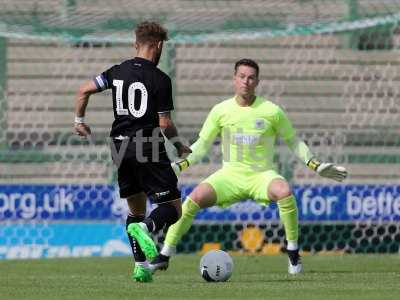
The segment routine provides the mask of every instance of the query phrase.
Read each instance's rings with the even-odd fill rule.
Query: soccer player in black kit
[[[170,113],[173,109],[172,90],[171,79],[157,67],[162,51],[164,41],[168,41],[167,30],[157,23],[145,21],[139,24],[135,30],[136,39],[135,46],[137,53],[135,57],[113,66],[93,79],[83,84],[78,90],[75,106],[75,132],[82,137],[88,137],[91,133],[90,128],[83,119],[90,95],[108,89],[112,89],[114,120],[110,135],[112,140],[111,149],[113,160],[118,168],[118,181],[121,199],[126,197],[130,211],[126,221],[126,226],[135,262],[133,279],[140,282],[152,282],[152,273],[147,262],[157,256],[157,250],[152,242],[150,234],[175,223],[181,217],[181,205],[180,192],[177,187],[177,178],[171,166],[167,156],[162,133],[173,142],[179,157],[191,152],[190,148],[179,142],[177,130],[170,117]],[[146,219],[146,201],[148,196],[157,206]]]

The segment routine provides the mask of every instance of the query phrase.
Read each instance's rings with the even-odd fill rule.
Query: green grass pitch
[[[333,256],[308,256],[303,258],[305,273],[299,276],[288,276],[286,268],[287,258],[283,256],[234,256],[234,271],[230,281],[223,283],[207,283],[199,276],[198,265],[200,257],[196,255],[177,255],[172,261],[169,270],[156,274],[152,283],[135,283],[130,279],[131,261],[130,257],[106,258],[89,258],[0,261],[0,299],[94,299],[203,299],[308,299],[364,299],[400,299],[400,255],[355,255]]]

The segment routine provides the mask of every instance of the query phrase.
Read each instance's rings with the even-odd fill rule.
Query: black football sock
[[[178,220],[178,214],[175,207],[171,205],[167,204],[160,204],[160,205],[150,213],[149,217],[144,220],[143,223],[145,223],[147,227],[149,232],[156,232],[165,227],[168,227],[173,224]]]

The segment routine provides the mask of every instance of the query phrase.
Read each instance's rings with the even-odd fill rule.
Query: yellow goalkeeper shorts
[[[203,182],[211,185],[215,190],[217,197],[217,205],[221,207],[227,207],[242,200],[251,199],[261,204],[268,205],[270,202],[267,191],[272,180],[277,179],[285,179],[274,170],[270,170],[262,172],[247,171],[240,169],[226,168],[222,168],[208,177]]]

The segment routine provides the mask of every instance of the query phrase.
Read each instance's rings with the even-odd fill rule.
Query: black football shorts
[[[141,192],[145,192],[152,202],[158,204],[171,201],[180,198],[181,195],[177,185],[178,180],[171,166],[171,163],[165,151],[159,154],[159,159],[155,162],[142,162],[138,162],[135,156],[125,155],[118,168],[118,182],[121,198],[126,198],[130,196]]]

